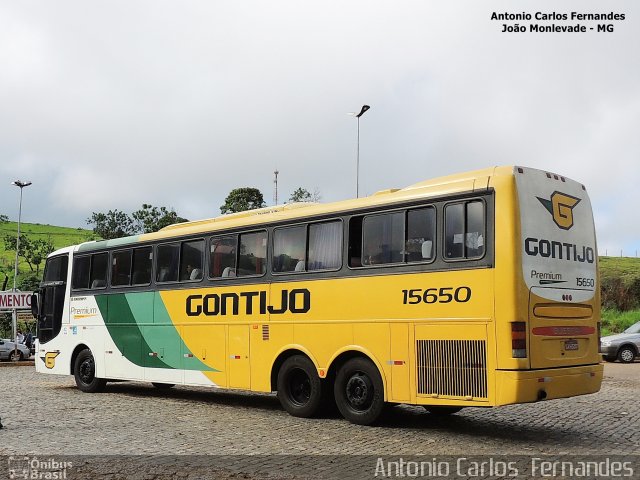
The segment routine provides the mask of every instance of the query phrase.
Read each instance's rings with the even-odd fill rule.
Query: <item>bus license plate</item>
[[[571,340],[565,340],[564,347],[565,351],[575,351],[579,349],[578,341],[573,339]]]

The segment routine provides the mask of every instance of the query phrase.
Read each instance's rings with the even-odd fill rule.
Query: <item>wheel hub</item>
[[[305,405],[311,398],[311,387],[310,380],[304,371],[300,370],[294,370],[291,374],[289,385],[290,398],[299,405]]]
[[[357,373],[348,380],[346,387],[347,398],[350,404],[355,408],[360,408],[368,406],[371,402],[371,399],[373,392],[372,384],[368,376],[362,375],[361,373]]]
[[[94,374],[94,367],[92,359],[86,359],[80,366],[80,371],[79,373],[81,378],[85,383],[89,383],[92,381]]]

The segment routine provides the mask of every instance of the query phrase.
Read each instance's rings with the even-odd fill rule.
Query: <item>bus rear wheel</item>
[[[343,365],[338,370],[334,387],[334,394],[337,406],[344,418],[355,424],[364,425],[371,425],[378,419],[384,408],[384,393],[383,382],[376,366],[367,359],[359,357],[349,360]]]
[[[102,391],[106,384],[106,379],[97,378],[95,374],[95,362],[92,353],[89,349],[85,349],[80,352],[76,358],[74,366],[74,375],[77,387],[83,392],[94,393]]]
[[[283,408],[290,414],[297,417],[309,418],[317,414],[322,404],[322,383],[318,375],[314,364],[306,356],[300,355],[295,355],[285,360],[279,370],[277,378],[277,396]]]

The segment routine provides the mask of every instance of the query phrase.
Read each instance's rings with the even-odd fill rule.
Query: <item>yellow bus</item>
[[[56,251],[48,257],[43,281],[33,304],[38,321],[37,372],[75,376],[78,388],[89,393],[102,390],[108,380],[146,381],[161,389],[181,384],[267,392],[276,391],[283,408],[294,416],[310,417],[334,402],[343,416],[354,424],[373,424],[387,402],[421,405],[434,414],[452,414],[464,407],[486,407],[554,399],[598,392],[603,377],[599,354],[600,304],[595,232],[591,204],[584,185],[563,176],[525,167],[498,167],[419,182],[406,188],[385,190],[365,198],[324,204],[307,203],[282,205],[169,226],[155,233],[104,241],[90,242]]]

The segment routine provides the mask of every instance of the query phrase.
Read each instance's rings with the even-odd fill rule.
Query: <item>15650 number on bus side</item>
[[[465,303],[470,300],[472,295],[471,288],[466,286],[461,286],[456,288],[452,287],[448,287],[421,289],[416,289],[402,290],[403,296],[403,304],[418,304],[423,303],[427,304],[456,302],[459,303]]]

